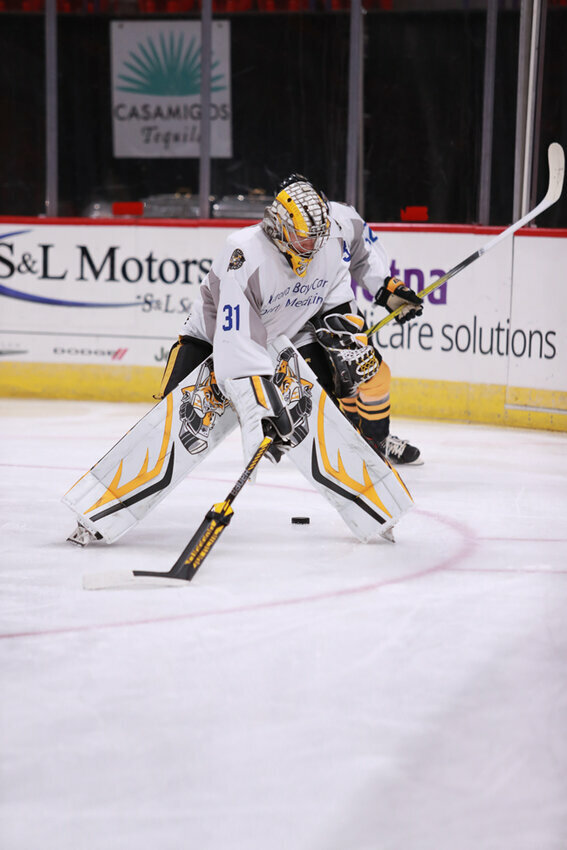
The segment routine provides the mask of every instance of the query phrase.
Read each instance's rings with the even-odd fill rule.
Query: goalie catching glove
[[[355,396],[358,386],[374,376],[380,365],[379,355],[369,343],[365,331],[365,322],[361,316],[353,314],[332,313],[313,320],[319,343],[323,346],[331,366],[335,394],[339,398]]]
[[[402,324],[409,320],[421,315],[423,311],[423,300],[404,284],[400,278],[394,277],[385,278],[384,284],[375,296],[375,304],[384,307],[391,313],[400,307],[404,307],[395,318],[398,323]]]
[[[293,407],[288,406],[283,396],[271,377],[263,376],[251,376],[225,380],[225,392],[235,410],[241,427],[242,441],[245,458],[249,460],[256,451],[264,436],[273,437],[273,442],[266,454],[272,462],[278,463],[285,451],[299,444],[306,435],[307,429],[303,427],[305,419],[311,411],[311,400],[306,397],[301,398]]]

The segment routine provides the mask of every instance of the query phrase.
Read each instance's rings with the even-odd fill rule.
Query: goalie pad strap
[[[188,336],[179,336],[178,340],[174,343],[170,350],[158,393],[153,396],[157,401],[164,398],[189,375],[201,363],[212,353],[212,345],[202,340]]]

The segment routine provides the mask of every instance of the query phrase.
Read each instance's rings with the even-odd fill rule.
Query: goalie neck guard
[[[301,175],[293,174],[280,184],[274,201],[265,210],[262,226],[265,233],[285,256],[294,272],[300,277],[305,275],[308,265],[329,237],[330,222],[326,198],[317,192],[309,180]]]

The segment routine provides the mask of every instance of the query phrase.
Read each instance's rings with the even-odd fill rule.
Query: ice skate
[[[407,440],[403,440],[393,435],[388,435],[383,440],[378,440],[370,436],[363,433],[364,437],[374,450],[382,456],[392,464],[397,465],[423,465],[423,460],[420,451],[417,447],[411,445]]]
[[[421,456],[420,451],[417,447],[411,445],[407,440],[403,440],[393,435],[389,435],[379,443],[379,450],[386,459],[391,463],[398,465],[419,465],[423,464],[423,460]]]
[[[75,530],[66,540],[71,543],[78,546],[83,547],[102,539],[102,535],[98,534],[92,532],[79,522]]]

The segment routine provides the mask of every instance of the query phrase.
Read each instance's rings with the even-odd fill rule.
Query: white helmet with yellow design
[[[285,256],[294,272],[299,276],[304,276],[308,265],[327,240],[329,235],[330,224],[327,200],[318,193],[308,179],[299,174],[292,174],[279,185],[275,199],[270,206],[266,207],[262,224],[265,233]]]

